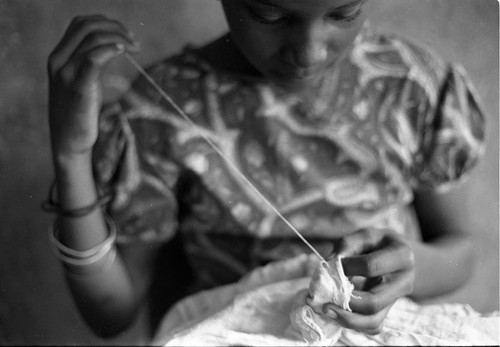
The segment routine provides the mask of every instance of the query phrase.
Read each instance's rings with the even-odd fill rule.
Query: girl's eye
[[[361,13],[362,9],[363,8],[356,8],[356,9],[342,13],[336,13],[329,15],[329,19],[330,18],[337,21],[351,22],[358,18]]]
[[[280,11],[272,10],[273,9],[264,11],[260,10],[259,11],[252,9],[248,8],[251,15],[254,19],[260,23],[265,24],[276,24],[280,22],[285,19],[286,19],[286,16],[279,12]]]

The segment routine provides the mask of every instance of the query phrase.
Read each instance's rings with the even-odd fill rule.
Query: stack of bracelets
[[[81,251],[69,248],[60,242],[59,233],[60,233],[59,222],[59,217],[49,229],[49,240],[54,253],[61,262],[69,275],[77,276],[86,275],[92,272],[106,269],[112,265],[116,256],[116,235],[117,237],[116,227],[113,221],[107,214],[103,213],[108,229],[108,235],[104,241],[88,250]],[[42,209],[47,212],[56,213],[60,217],[64,217],[73,218],[86,216],[102,205],[109,201],[110,196],[104,196],[91,205],[76,209],[64,209],[54,200],[54,192],[55,184],[51,186],[48,200],[42,203]],[[99,262],[102,264],[97,268],[92,264],[97,264]]]

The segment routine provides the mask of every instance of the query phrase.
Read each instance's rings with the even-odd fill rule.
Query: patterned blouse
[[[101,117],[100,137],[95,148],[94,169],[99,191],[111,193],[113,197],[107,209],[117,224],[120,242],[165,243],[180,234],[185,253],[195,273],[194,291],[233,282],[255,266],[310,251],[283,221],[208,142],[207,137],[319,252],[326,256],[331,252],[331,240],[364,227],[390,228],[411,238],[420,238],[420,232],[412,204],[414,192],[420,190],[445,191],[465,178],[484,152],[485,134],[483,114],[474,91],[461,67],[443,62],[428,52],[399,37],[376,34],[366,28],[358,36],[349,55],[342,60],[340,68],[328,72],[315,101],[288,93],[261,79],[239,75],[213,67],[191,48],[147,68],[148,73],[184,111],[196,126],[189,123],[143,78],[139,77],[120,101],[105,107]]]

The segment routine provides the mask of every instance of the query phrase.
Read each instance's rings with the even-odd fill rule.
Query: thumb
[[[90,83],[94,82],[98,79],[104,65],[105,65],[112,59],[125,52],[125,46],[121,43],[113,43],[95,48],[83,57],[81,58],[80,67],[78,71],[79,79],[79,83],[82,87]]]

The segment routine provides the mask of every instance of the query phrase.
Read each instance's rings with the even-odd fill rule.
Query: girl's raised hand
[[[350,303],[351,312],[344,310],[336,305],[330,304],[325,305],[324,310],[327,315],[337,320],[342,326],[370,334],[376,334],[381,332],[384,320],[389,310],[396,300],[412,293],[415,275],[414,256],[412,249],[400,236],[387,229],[363,229],[337,240],[334,246],[335,253],[343,256],[342,262],[344,271],[346,276],[353,276],[355,287]]]
[[[60,42],[49,56],[48,64],[49,84],[49,120],[53,153],[56,160],[65,160],[84,155],[89,154],[97,139],[98,129],[98,118],[102,100],[102,88],[100,80],[100,74],[104,65],[115,57],[127,51],[136,52],[139,48],[138,42],[134,41],[131,33],[120,23],[102,15],[79,16],[73,19]]]

